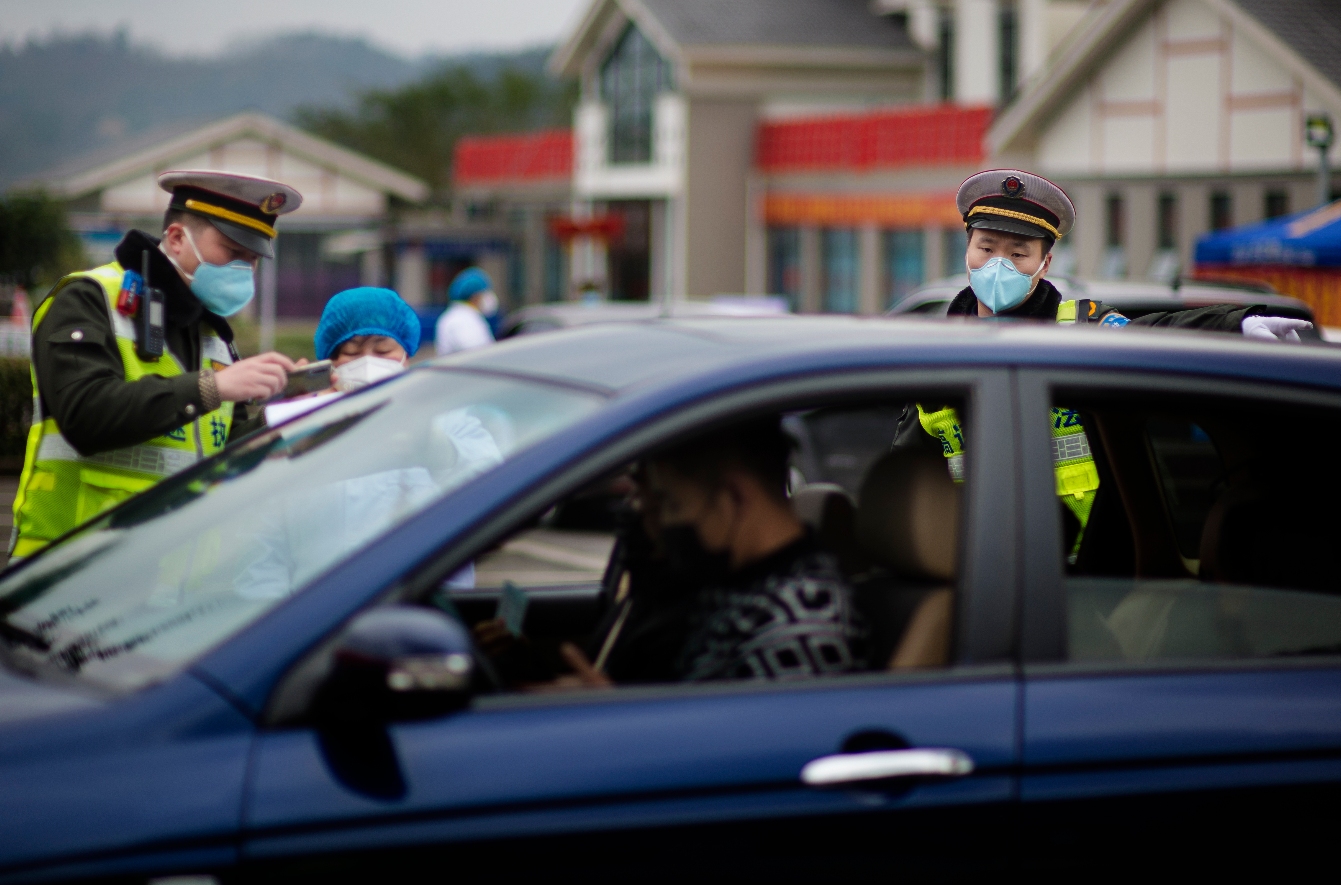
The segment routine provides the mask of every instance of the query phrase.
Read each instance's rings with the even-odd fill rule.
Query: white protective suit
[[[503,454],[493,436],[468,409],[457,409],[435,418],[428,439],[433,451],[424,460],[429,466],[402,467],[338,481],[287,498],[277,513],[264,517],[256,538],[261,552],[234,582],[237,594],[250,599],[276,599],[284,597],[354,551],[449,491],[503,461]],[[473,586],[474,569],[471,563],[449,579],[449,586]]]

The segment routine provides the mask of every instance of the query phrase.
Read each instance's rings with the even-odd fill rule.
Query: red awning
[[[573,165],[573,136],[571,130],[546,130],[514,135],[462,137],[456,144],[453,165],[453,180],[458,185],[522,183],[571,178]]]
[[[850,115],[765,122],[759,126],[755,163],[761,171],[776,173],[798,171],[866,171],[871,169],[943,165],[977,165],[985,160],[984,139],[993,114],[991,107],[965,107],[938,105]]]

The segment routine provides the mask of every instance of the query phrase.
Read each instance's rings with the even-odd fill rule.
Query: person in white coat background
[[[461,272],[453,279],[448,292],[452,304],[439,318],[436,325],[435,348],[437,355],[443,355],[489,345],[495,340],[487,318],[497,313],[499,305],[490,277],[479,268],[471,267]]]

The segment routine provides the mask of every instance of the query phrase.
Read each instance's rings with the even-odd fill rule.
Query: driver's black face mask
[[[695,589],[720,583],[727,577],[730,571],[730,551],[716,553],[708,550],[703,546],[696,529],[692,524],[664,526],[661,532],[661,541],[666,554],[666,564],[672,579],[683,584],[686,590]]]

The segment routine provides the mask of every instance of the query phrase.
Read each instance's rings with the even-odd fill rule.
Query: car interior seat
[[[870,659],[873,668],[907,669],[943,666],[949,663],[959,520],[959,487],[951,480],[941,455],[918,449],[895,449],[873,464],[863,483],[856,512],[855,526],[858,545],[874,567],[853,580],[859,606],[872,628]]]
[[[847,490],[835,483],[809,483],[793,492],[790,500],[793,511],[802,522],[813,530],[821,547],[834,555],[844,573],[851,576],[869,566],[856,540],[855,531],[856,502]]]

